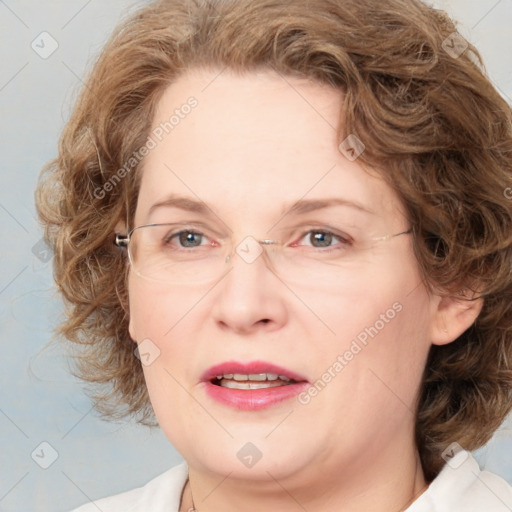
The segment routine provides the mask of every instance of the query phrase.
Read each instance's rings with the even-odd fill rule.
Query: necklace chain
[[[196,508],[195,507],[192,491],[190,481],[190,480],[187,476],[187,482],[189,485],[190,492],[192,504],[192,506],[191,508],[186,511],[188,512],[198,512]]]

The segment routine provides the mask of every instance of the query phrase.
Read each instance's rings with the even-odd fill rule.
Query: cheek
[[[144,280],[136,276],[129,276],[130,335],[139,345],[144,374],[153,405],[156,410],[160,404],[154,402],[165,398],[166,401],[181,390],[173,376],[181,382],[188,377],[189,365],[195,347],[186,339],[195,334],[190,330],[196,324],[191,306],[198,301],[192,290],[176,290],[166,284],[162,285]],[[191,336],[183,337],[183,328]]]
[[[416,260],[411,247],[381,259],[380,265],[367,265],[350,271],[327,286],[320,287],[314,282],[305,292],[303,301],[311,311],[316,312],[318,328],[326,333],[319,340],[328,353],[330,345],[333,350],[343,350],[356,337],[363,343],[375,337],[381,338],[385,332],[402,331],[409,320],[419,328],[427,321],[428,309],[428,299],[422,286]],[[329,328],[330,332],[322,326],[320,321]]]
[[[188,397],[180,383],[186,382],[187,364],[190,360],[190,344],[176,343],[172,336],[174,327],[183,315],[183,302],[177,294],[170,291],[168,286],[161,288],[153,283],[149,283],[135,276],[129,280],[130,334],[137,342],[148,393],[155,414],[162,428],[168,436],[176,431],[177,435],[187,429],[177,419],[175,410],[186,410]]]
[[[357,390],[357,396],[371,399],[377,407],[386,402],[379,393],[388,394],[391,401],[397,402],[388,388],[401,390],[405,402],[412,404],[420,381],[430,346],[430,300],[421,280],[412,247],[393,255],[380,267],[355,276],[350,276],[327,296],[318,295],[310,309],[318,308],[319,316],[331,327],[332,333],[318,339],[315,347],[317,376],[322,376],[327,372],[344,377],[331,380],[338,382],[331,389],[342,396],[348,392],[353,393]],[[327,381],[330,375],[324,375]]]
[[[169,285],[161,285],[147,281],[136,276],[130,276],[129,281],[130,334],[133,340],[140,341],[146,338],[152,339],[156,344],[160,344],[167,334],[184,314],[184,296],[173,292]]]
[[[332,438],[352,439],[352,446],[372,444],[375,451],[398,435],[406,435],[404,429],[412,428],[415,405],[430,344],[428,340],[427,317],[420,306],[421,300],[407,298],[390,303],[394,296],[381,296],[375,295],[367,299],[366,308],[350,308],[337,323],[337,338],[331,337],[331,343],[323,343],[323,351],[314,351],[311,362],[315,367],[315,381],[310,396],[303,396],[306,410],[311,411],[311,416],[322,422]]]

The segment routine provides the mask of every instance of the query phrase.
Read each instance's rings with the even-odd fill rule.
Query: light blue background
[[[57,344],[44,349],[61,314],[61,305],[52,288],[51,261],[45,263],[32,252],[42,235],[35,216],[33,195],[40,168],[57,153],[57,141],[82,80],[107,37],[122,17],[142,3],[124,0],[61,0],[34,2],[26,0],[0,0],[0,138],[2,142],[0,204],[0,333],[3,351],[0,361],[0,510],[16,512],[66,511],[84,502],[140,485],[182,460],[160,431],[125,423],[105,423],[95,414],[79,383],[69,374],[65,357]],[[435,2],[461,21],[460,32],[480,49],[485,58],[490,76],[510,103],[512,94],[512,0],[446,0]],[[512,482],[512,422],[508,421],[487,446],[477,453],[481,464]],[[48,31],[60,46],[49,58],[43,60],[31,47],[31,42],[43,31]],[[56,461],[46,470],[39,467],[30,456],[43,440],[47,442],[59,453]]]

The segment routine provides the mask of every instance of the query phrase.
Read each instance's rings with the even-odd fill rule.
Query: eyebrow
[[[151,214],[155,209],[163,207],[173,207],[182,209],[187,211],[204,214],[211,214],[211,209],[204,202],[182,196],[171,195],[167,198],[161,201],[156,203],[151,206],[148,213]]]
[[[297,214],[295,215],[304,214],[313,211],[334,206],[345,206],[354,208],[371,215],[377,215],[374,211],[368,207],[360,203],[346,199],[337,198],[315,199],[307,200],[301,199],[290,205],[284,204],[282,211],[282,215]],[[210,215],[214,214],[213,211],[205,202],[182,196],[171,195],[167,198],[152,205],[147,213],[151,214],[156,209],[162,207],[172,207],[195,213]]]
[[[334,206],[344,206],[351,207],[372,215],[377,214],[368,207],[360,203],[346,199],[340,198],[325,198],[327,199],[300,200],[296,202],[291,206],[283,208],[283,214],[302,214],[321,209]]]

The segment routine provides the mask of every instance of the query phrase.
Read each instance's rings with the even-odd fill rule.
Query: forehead
[[[339,114],[343,98],[342,92],[324,84],[291,77],[283,77],[270,71],[239,75],[227,70],[222,71],[192,70],[178,79],[165,90],[157,106],[150,134],[156,143],[144,160],[137,215],[142,222],[154,203],[165,201],[166,196],[179,194],[206,203],[224,214],[236,215],[241,219],[246,211],[274,217],[281,214],[285,208],[299,200],[313,200],[337,197],[364,205],[382,217],[401,216],[398,198],[381,177],[374,172],[370,175],[358,163],[347,160],[338,149]]]

